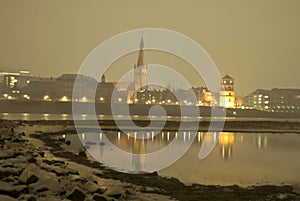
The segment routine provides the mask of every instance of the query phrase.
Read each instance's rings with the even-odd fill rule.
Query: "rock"
[[[106,190],[104,194],[110,197],[112,197],[118,199],[125,195],[126,191],[125,193],[125,190],[117,186],[113,186],[115,187],[111,187]]]
[[[71,146],[71,140],[70,142],[69,140],[64,143],[69,146],[70,144]]]
[[[105,192],[107,190],[103,187],[101,187],[95,183],[91,181],[88,181],[84,186],[84,188],[87,192],[92,193],[97,193],[101,194]]]
[[[1,182],[0,183],[0,194],[4,194],[17,198],[21,193],[25,193],[27,190],[27,186],[25,185],[19,185],[15,186],[13,183]],[[0,200],[2,201],[1,198]]]
[[[45,152],[41,151],[39,152],[38,152],[40,156],[44,158],[45,156]]]
[[[23,194],[25,195],[21,195],[18,199],[18,200],[31,201],[37,201],[37,198],[35,196],[27,194]]]
[[[4,168],[10,167],[8,168],[10,168],[14,167],[12,163],[6,160],[2,163],[1,167],[2,166]]]
[[[0,195],[0,200],[3,201],[17,201],[17,199],[11,197],[6,195]]]
[[[53,192],[55,194],[59,194],[61,190],[62,189],[60,184],[57,178],[53,177],[55,178],[42,179],[35,183],[30,185],[30,187],[34,189],[33,191],[35,192],[39,192],[48,191]]]
[[[65,161],[55,160],[50,160],[44,159],[43,162],[49,165],[56,165],[57,167],[57,164],[61,164],[65,165]]]
[[[93,200],[96,201],[114,201],[115,199],[111,197],[105,195],[99,194],[98,195],[97,193],[93,195]]]
[[[80,151],[79,154],[79,156],[87,157],[86,152],[84,151]]]
[[[27,161],[30,163],[36,163],[37,160],[33,157],[32,157]]]
[[[51,167],[47,170],[54,173],[58,176],[67,176],[69,172],[65,169],[55,166],[53,167]]]
[[[74,187],[72,191],[71,191],[69,195],[67,195],[67,198],[73,201],[84,201],[86,197],[85,193],[79,188],[78,187]]]
[[[25,132],[22,132],[18,135],[21,136],[26,136]]]
[[[20,169],[16,168],[10,168],[12,167],[6,168],[1,168],[0,166],[0,178],[3,178],[11,176],[19,176],[21,171]]]
[[[42,180],[50,178],[54,178],[55,176],[52,172],[50,175],[50,173],[43,171],[36,166],[35,164],[31,163],[24,169],[24,170],[21,174],[19,178],[19,180],[21,183],[28,184],[34,183],[38,181],[38,180]]]

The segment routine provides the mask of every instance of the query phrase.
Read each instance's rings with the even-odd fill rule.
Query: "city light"
[[[70,100],[66,97],[68,96],[63,96],[60,100],[60,101],[65,102],[69,101]]]
[[[23,95],[23,99],[24,98],[28,100],[30,99],[30,96],[27,95]]]
[[[43,98],[44,101],[50,101],[51,100],[49,96],[50,95],[45,95]]]

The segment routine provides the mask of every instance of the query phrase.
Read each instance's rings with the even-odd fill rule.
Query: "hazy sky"
[[[108,1],[49,0],[45,1],[33,0],[22,1],[10,0],[0,0],[0,68],[8,70],[19,69],[30,69],[33,75],[50,76],[57,76],[65,72],[76,73],[87,55],[98,45],[109,38],[119,33],[134,29],[152,27],[170,29],[185,34],[200,44],[210,55],[223,75],[227,73],[235,77],[237,94],[244,95],[258,88],[289,87],[295,87],[300,88],[300,0],[255,0],[249,1],[237,0],[177,1],[173,0],[155,1],[128,0]],[[137,55],[130,55],[123,60],[117,61],[107,79],[113,81],[118,73],[131,69]],[[168,63],[161,56],[146,55],[147,63]],[[187,74],[194,85],[201,84],[197,77]],[[190,67],[180,64],[183,70]],[[176,66],[173,59],[169,64]],[[140,40],[137,38],[137,47]]]

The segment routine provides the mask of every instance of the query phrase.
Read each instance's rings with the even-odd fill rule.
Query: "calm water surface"
[[[160,133],[153,138],[150,133],[150,139],[135,139],[124,133],[114,132],[99,133],[99,140],[97,142],[89,140],[89,133],[59,136],[65,138],[66,141],[71,141],[71,146],[66,146],[66,150],[75,151],[83,150],[84,145],[89,152],[95,153],[94,157],[98,160],[113,162],[115,160],[123,160],[113,153],[118,149],[122,149],[132,154],[131,163],[127,164],[124,163],[124,169],[128,169],[132,168],[136,171],[145,171],[149,165],[144,154],[160,150],[177,137],[182,144],[187,143],[191,140],[193,141],[192,145],[182,158],[170,166],[164,169],[159,171],[160,176],[175,177],[186,183],[196,183],[226,185],[237,184],[242,186],[268,184],[275,184],[280,185],[284,183],[289,184],[300,183],[300,162],[299,158],[300,150],[300,136],[296,134],[279,134],[257,133],[241,133],[221,132],[216,139],[213,133],[198,132],[193,140],[189,134],[189,132],[183,133],[165,132]],[[218,140],[218,144],[206,159],[200,160],[198,157],[199,151],[206,136],[209,140]],[[115,145],[115,147],[109,146],[104,141],[104,136]]]

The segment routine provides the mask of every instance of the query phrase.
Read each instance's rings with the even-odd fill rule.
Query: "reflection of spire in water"
[[[132,161],[134,168],[135,171],[143,171],[145,168],[145,156],[146,152],[147,140],[146,143],[144,139],[139,139],[137,140],[136,140],[132,143],[133,149]]]
[[[226,160],[232,157],[233,152],[234,134],[231,132],[221,132],[219,137],[219,141],[220,153],[221,157]]]

